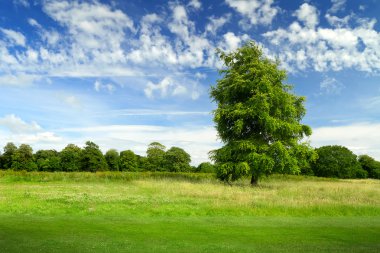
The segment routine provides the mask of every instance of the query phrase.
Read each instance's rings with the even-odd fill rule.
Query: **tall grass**
[[[32,172],[22,171],[0,170],[0,180],[4,182],[43,182],[62,181],[79,182],[83,181],[90,182],[119,181],[129,181],[141,179],[163,179],[182,180],[186,180],[194,182],[201,181],[215,180],[214,174],[208,173],[185,173],[177,172],[179,173],[163,172],[113,172],[109,171],[105,172],[98,172],[94,173],[90,172]]]
[[[219,182],[210,174],[166,173],[113,173],[109,172],[101,173],[57,173],[35,172],[31,173],[17,172],[0,172],[0,213],[41,214],[55,215],[59,214],[82,215],[104,215],[181,216],[357,216],[380,216],[380,180],[343,180],[296,176],[284,176],[276,175],[263,179],[259,187],[250,187],[247,181],[241,181],[231,186]]]

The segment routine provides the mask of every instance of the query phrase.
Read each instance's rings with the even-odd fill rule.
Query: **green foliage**
[[[164,166],[167,171],[174,172],[187,172],[191,171],[191,168],[190,164],[191,160],[190,156],[186,151],[181,148],[177,147],[172,147],[165,153],[164,158]]]
[[[81,165],[82,149],[79,147],[73,144],[69,144],[60,152],[61,164],[63,170],[66,171],[80,171],[81,169]]]
[[[30,145],[25,144],[21,144],[19,148],[16,150],[12,156],[12,164],[11,169],[16,170],[21,170],[32,171],[37,170],[37,166],[34,160],[33,154],[33,150]]]
[[[150,143],[146,152],[147,154],[147,161],[148,161],[146,169],[152,171],[163,171],[164,169],[164,159],[166,147],[160,143],[158,142],[154,142]]]
[[[366,170],[359,168],[355,171],[355,178],[362,179],[368,178],[368,172]]]
[[[34,156],[37,166],[39,171],[60,171],[62,170],[61,159],[59,153],[55,150],[38,150]]]
[[[2,156],[2,168],[7,169],[11,169],[12,165],[12,157],[16,151],[17,150],[17,146],[11,142],[8,142],[4,148],[4,152]]]
[[[372,172],[372,176],[371,177],[376,179],[380,179],[380,169],[374,169]]]
[[[368,177],[378,179],[380,179],[380,162],[375,160],[375,159],[367,155],[361,155],[358,160],[364,170],[367,171],[368,175]]]
[[[201,162],[203,163],[199,164],[196,170],[197,172],[206,173],[215,173],[215,166],[209,162]]]
[[[138,169],[138,162],[137,157],[134,152],[130,150],[125,150],[127,151],[122,151],[120,154],[120,170],[123,171],[137,171]]]
[[[233,181],[245,176],[251,175],[251,183],[255,184],[262,175],[268,175],[274,172],[285,173],[299,173],[301,168],[308,166],[309,161],[315,159],[315,154],[308,144],[300,144],[299,142],[302,138],[311,134],[311,127],[299,123],[305,114],[304,97],[297,96],[292,93],[292,86],[283,83],[286,79],[286,72],[278,68],[279,63],[266,58],[258,46],[253,41],[229,54],[218,50],[219,56],[226,67],[220,72],[223,76],[211,90],[210,94],[212,99],[217,103],[217,108],[214,112],[214,120],[220,139],[225,143],[224,147],[211,152],[211,157],[215,162],[218,178],[225,181]]]
[[[137,161],[137,167],[138,167],[140,171],[147,171],[149,167],[149,163],[147,157],[138,155],[136,155]]]
[[[85,146],[82,152],[81,163],[81,167],[83,171],[88,171],[92,172],[99,171],[104,171],[108,170],[108,166],[106,161],[98,145],[90,141],[87,141]]]
[[[362,171],[357,171],[362,169],[356,155],[351,151],[345,147],[336,145],[331,146],[325,146],[315,149],[318,155],[318,159],[312,164],[312,168],[316,176],[325,177],[348,178],[355,178],[358,174],[361,178],[366,174]]]
[[[107,162],[108,166],[111,171],[119,171],[120,157],[118,151],[114,149],[111,149],[107,151],[105,155],[105,158]]]
[[[165,146],[157,142],[150,143],[147,151],[148,157],[136,155],[133,151],[129,150],[124,151],[119,154],[115,149],[108,150],[104,156],[97,145],[89,140],[84,149],[72,144],[67,145],[60,153],[54,150],[38,150],[34,156],[31,147],[27,145],[23,145],[19,151],[13,143],[8,143],[4,148],[4,154],[0,156],[0,169],[28,170],[51,171],[61,171],[70,172],[87,171],[92,172],[109,170],[114,171],[160,171],[183,172],[196,172],[197,168],[190,166],[190,155],[181,148],[173,147],[166,155]],[[31,157],[27,163],[23,157]]]

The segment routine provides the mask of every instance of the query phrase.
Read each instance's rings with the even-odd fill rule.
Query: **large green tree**
[[[33,151],[32,147],[29,145],[25,144],[21,144],[17,150],[16,150],[12,156],[12,164],[11,169],[16,170],[22,170],[33,171],[37,170],[37,166],[34,160]]]
[[[14,143],[10,142],[6,144],[4,148],[4,152],[2,156],[2,167],[5,169],[11,169],[12,165],[12,158],[13,154],[17,151],[17,147]]]
[[[119,171],[119,167],[120,159],[119,153],[118,151],[114,149],[111,149],[106,152],[105,157],[106,160],[110,170],[113,171]]]
[[[61,163],[62,169],[69,172],[72,171],[78,171],[82,168],[81,167],[82,149],[76,145],[74,144],[68,144],[60,153]]]
[[[361,178],[365,177],[369,174],[363,170],[356,156],[352,151],[345,147],[337,145],[330,145],[328,146],[323,146],[316,149],[318,155],[318,159],[312,164],[314,175],[322,177],[347,178],[354,178],[358,177]]]
[[[160,171],[164,170],[164,159],[166,147],[162,144],[158,142],[153,142],[151,143],[150,143],[146,152],[147,154],[147,159],[148,163],[147,164],[148,168],[146,168],[147,170],[156,171]]]
[[[125,151],[120,152],[120,170],[125,171],[137,171],[138,169],[138,159],[136,155],[133,151],[129,150],[125,150]]]
[[[311,127],[300,123],[306,111],[304,105],[305,97],[294,95],[291,85],[283,84],[287,78],[286,71],[279,69],[279,62],[265,57],[260,47],[253,42],[249,42],[235,51],[228,53],[217,51],[225,67],[220,72],[222,78],[218,80],[216,85],[211,88],[210,96],[217,104],[217,108],[214,112],[214,120],[219,137],[225,145],[221,148],[211,152],[211,157],[215,162],[217,170],[217,175],[220,179],[228,182],[233,181],[245,176],[251,176],[251,184],[255,186],[261,176],[270,174],[274,172],[281,173],[298,173],[303,166],[307,166],[309,160],[314,158],[315,154],[307,143],[299,143],[306,136],[311,135]]]
[[[39,171],[60,171],[62,170],[61,161],[59,154],[56,150],[39,150],[39,152],[38,150],[34,156]]]
[[[380,162],[375,160],[375,159],[367,155],[361,155],[358,160],[362,167],[362,168],[368,172],[368,177],[378,179],[380,179]]]
[[[103,154],[100,149],[98,145],[93,142],[89,141],[87,141],[85,146],[82,152],[81,163],[81,167],[83,171],[88,171],[93,172],[100,171],[104,171],[108,170],[108,165]]]
[[[190,167],[191,158],[189,154],[184,150],[182,148],[176,147],[172,147],[165,153],[164,158],[164,169],[173,172],[187,172],[191,171],[191,165]]]

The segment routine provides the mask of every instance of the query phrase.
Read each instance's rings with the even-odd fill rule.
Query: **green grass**
[[[220,183],[207,174],[129,173],[42,173],[0,172],[0,252],[380,252],[380,180],[337,180],[295,176],[282,176],[276,175],[262,180],[260,187],[250,187],[243,181],[231,186]]]

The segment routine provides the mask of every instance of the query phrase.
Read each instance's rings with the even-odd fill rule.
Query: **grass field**
[[[295,176],[274,176],[263,179],[259,187],[249,187],[247,182],[239,182],[232,186],[222,184],[209,175],[195,174],[136,173],[44,173],[0,172],[0,252],[380,252],[380,180],[337,180]]]

